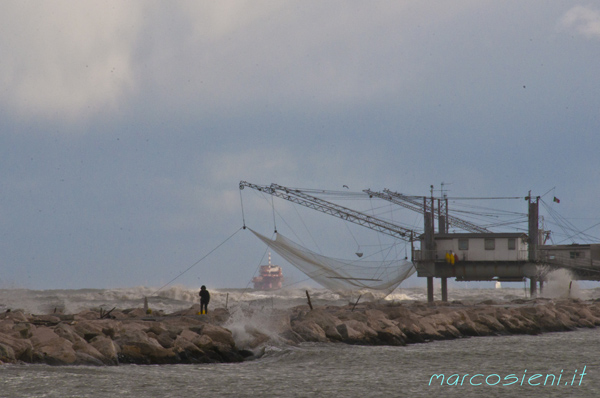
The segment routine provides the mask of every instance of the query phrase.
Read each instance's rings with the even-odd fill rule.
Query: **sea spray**
[[[541,294],[542,297],[551,298],[582,298],[581,289],[580,291],[579,284],[574,279],[573,275],[568,269],[558,269],[549,273],[546,278],[548,280],[544,284],[543,290]]]
[[[231,331],[237,347],[244,349],[256,349],[264,345],[268,342],[269,345],[279,345],[285,343],[280,334],[286,330],[290,330],[289,317],[287,311],[275,309],[265,308],[257,310],[242,306],[238,306],[231,309],[229,319],[222,325],[226,328]]]
[[[0,313],[9,310],[22,310],[26,313],[37,314],[50,314],[54,312],[75,313],[91,309],[109,310],[115,307],[119,309],[142,308],[144,303],[144,297],[148,297],[149,307],[154,311],[162,311],[169,313],[190,309],[194,304],[198,304],[198,289],[179,286],[170,287],[156,293],[157,288],[138,286],[124,288],[61,290],[0,289]],[[306,304],[306,288],[284,289],[273,291],[255,291],[251,289],[217,289],[208,286],[212,296],[208,309],[225,308],[228,293],[228,309],[231,310],[238,306],[245,306],[257,311],[264,309],[285,309]],[[504,287],[500,289],[462,288],[452,289],[449,295],[450,302],[456,300],[466,303],[475,303],[490,299],[499,302],[506,302],[516,299],[529,298],[525,295],[523,287]],[[355,303],[359,295],[341,296],[323,289],[311,288],[310,295],[314,306],[331,305],[341,306]],[[567,297],[571,278],[564,275],[560,278],[554,278],[544,285],[542,296],[551,298]],[[414,288],[399,288],[386,298],[387,302],[426,301],[426,288]],[[571,285],[571,297],[586,300],[600,298],[600,288],[582,288],[581,282],[574,281]],[[373,302],[372,298],[362,294],[359,304]],[[440,294],[436,291],[436,300]]]
[[[385,300],[390,302],[403,301],[412,301],[425,300],[427,299],[426,294],[422,293],[411,294],[407,292],[400,292],[396,293],[392,293],[389,295],[385,297]]]

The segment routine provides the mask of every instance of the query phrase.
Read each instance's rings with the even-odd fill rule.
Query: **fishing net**
[[[342,292],[364,290],[378,291],[387,295],[415,272],[412,262],[405,260],[379,261],[367,261],[363,260],[351,261],[336,259],[320,255],[305,248],[277,233],[274,241],[252,230],[251,232],[278,254],[309,277],[326,288],[336,292]]]

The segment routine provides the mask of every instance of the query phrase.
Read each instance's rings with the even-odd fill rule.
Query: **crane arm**
[[[375,197],[386,200],[402,207],[412,210],[416,212],[423,213],[423,203],[419,203],[419,202],[415,200],[411,200],[407,198],[405,199],[396,199],[386,192],[382,193],[383,192],[378,192],[368,189],[362,191],[366,193],[371,197]]]
[[[275,184],[267,186],[263,186],[241,181],[239,185],[240,190],[248,187],[289,201],[342,219],[397,238],[407,241],[411,241],[416,239],[416,235],[413,231],[398,225],[389,222],[336,204],[305,193],[298,189],[289,188]]]

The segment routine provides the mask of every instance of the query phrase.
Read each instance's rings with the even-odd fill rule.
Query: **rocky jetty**
[[[249,357],[253,353],[236,348],[231,331],[217,325],[229,316],[225,310],[216,310],[207,315],[196,315],[199,309],[194,307],[189,310],[167,316],[163,314],[149,315],[142,309],[112,311],[108,314],[102,311],[88,311],[73,315],[58,314],[44,315],[29,315],[17,310],[0,314],[0,361],[7,363],[23,362],[28,363],[44,363],[52,365],[96,365],[237,362]]]
[[[197,315],[197,305],[180,313],[147,315],[143,309],[103,311],[89,311],[72,315],[63,314],[33,315],[14,310],[0,315],[0,361],[4,363],[45,363],[53,365],[99,365],[234,362],[255,358],[255,353],[267,344],[296,344],[304,342],[325,342],[367,345],[401,345],[474,336],[488,336],[566,331],[600,325],[600,302],[594,301],[534,299],[503,302],[487,301],[475,304],[452,303],[366,303],[355,306],[324,306],[311,309],[306,305],[284,310],[276,309],[253,311],[248,308],[228,310],[219,307],[207,315]]]
[[[490,336],[523,334],[534,335],[547,332],[572,331],[578,328],[592,328],[600,325],[600,302],[586,302],[578,300],[557,300],[537,299],[497,303],[490,301],[474,304],[464,304],[460,302],[427,304],[423,303],[375,305],[369,303],[352,310],[352,306],[344,307],[328,307],[316,308],[312,311],[306,308],[295,308],[290,318],[292,341],[335,342],[365,345],[401,345],[476,336]]]

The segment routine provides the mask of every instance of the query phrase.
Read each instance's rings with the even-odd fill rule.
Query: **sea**
[[[0,364],[0,397],[348,397],[598,397],[600,393],[600,328],[539,335],[476,337],[409,345],[401,347],[348,345],[339,343],[290,345],[273,336],[259,359],[230,364],[87,366],[53,366],[38,364]],[[141,308],[146,297],[152,310],[170,313],[188,308],[198,300],[197,289],[175,286],[158,291],[148,287],[108,289],[51,290],[0,289],[0,311],[21,309],[29,313],[39,314],[57,312],[74,313],[91,308]],[[266,334],[272,333],[264,315],[275,309],[280,310],[306,304],[306,289],[297,288],[266,292],[241,289],[212,289],[210,308],[227,307],[232,315],[227,327],[232,331],[236,340],[243,344],[245,329],[254,328]],[[343,297],[327,291],[310,288],[312,305],[343,305],[347,303],[382,300],[406,303],[426,300],[425,288],[400,288],[384,299],[367,295]],[[449,299],[468,303],[495,302],[500,303],[529,297],[527,288],[449,289]],[[571,286],[570,290],[548,287],[542,294],[551,299],[567,295],[585,300],[600,299],[600,288],[583,289]]]

